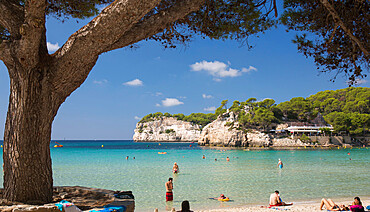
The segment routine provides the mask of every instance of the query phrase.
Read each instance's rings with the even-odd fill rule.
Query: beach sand
[[[258,206],[254,205],[240,207],[228,208],[217,209],[205,210],[196,210],[194,211],[201,212],[264,212],[279,211],[300,212],[305,212],[320,211],[319,208],[321,199],[319,200],[314,200],[307,202],[303,202],[293,203],[295,204],[291,206],[287,206],[268,208],[261,208],[261,205]],[[347,205],[352,203],[353,201],[353,197],[349,198],[340,198],[342,199],[335,198],[331,199],[337,204],[343,204]],[[360,197],[364,207],[366,208],[366,206],[370,205],[370,196],[368,197]],[[325,209],[321,211],[328,211]]]

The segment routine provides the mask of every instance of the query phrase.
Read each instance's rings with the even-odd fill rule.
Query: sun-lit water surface
[[[274,190],[279,190],[284,201],[295,202],[326,197],[334,198],[339,197],[370,196],[370,149],[363,148],[323,150],[255,150],[251,151],[235,150],[229,150],[223,151],[199,147],[195,144],[186,143],[135,143],[131,141],[63,141],[64,148],[51,148],[51,153],[53,164],[53,171],[54,185],[76,185],[117,190],[132,190],[136,200],[136,211],[152,211],[157,207],[161,212],[166,208],[164,184],[170,176],[174,178],[174,204],[166,206],[179,209],[182,200],[190,200],[191,209],[229,207],[250,204],[267,204],[269,196]],[[208,198],[218,196],[222,193],[234,201],[222,203]],[[181,173],[174,176],[171,171],[174,162],[178,162]],[[284,169],[277,169],[277,163],[279,157],[284,163]],[[226,162],[226,157],[230,157],[230,162]],[[167,154],[158,154],[158,152],[167,152]],[[202,155],[206,155],[206,159],[202,159]],[[1,174],[0,184],[3,179]],[[126,160],[126,156],[130,157]]]

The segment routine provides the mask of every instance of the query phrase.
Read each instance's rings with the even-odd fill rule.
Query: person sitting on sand
[[[359,197],[355,197],[354,199],[354,203],[353,201],[352,205],[349,206],[350,210],[353,211],[364,212],[364,208],[361,201]]]
[[[185,200],[186,201],[183,201],[181,206],[181,210],[177,212],[194,212],[190,210],[190,206],[189,201]]]
[[[349,211],[349,208],[344,205],[338,205],[333,202],[334,201],[330,199],[326,199],[324,197],[321,201],[320,208],[318,209],[323,210],[323,206],[325,205],[326,209],[330,211]]]
[[[288,204],[282,201],[279,195],[279,191],[277,190],[272,194],[271,193],[270,198],[269,207],[278,206],[286,206],[293,205],[293,203],[290,203]]]
[[[175,162],[173,166],[173,170],[172,168],[173,173],[178,173],[179,172],[179,168],[176,162]]]

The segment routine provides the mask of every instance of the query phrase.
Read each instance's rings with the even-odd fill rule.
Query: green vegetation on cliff
[[[193,113],[187,116],[183,114],[174,114],[172,115],[168,113],[164,113],[158,112],[157,113],[149,114],[142,118],[139,122],[139,123],[143,123],[151,121],[153,121],[158,118],[163,117],[174,117],[178,119],[179,120],[186,121],[199,125],[203,127],[217,118],[217,117],[215,114],[211,113],[207,114],[201,113]]]
[[[158,113],[149,114],[140,120],[142,123],[154,120],[161,117],[174,117],[180,120],[191,122],[200,125],[203,127],[214,120],[221,115],[229,116],[227,111],[232,112],[237,115],[237,120],[241,129],[246,130],[252,128],[263,130],[268,129],[273,123],[296,122],[300,122],[313,123],[320,113],[326,122],[330,124],[334,127],[334,132],[339,133],[348,133],[354,135],[369,133],[370,127],[370,88],[353,88],[352,87],[333,91],[329,90],[320,92],[307,98],[299,97],[292,98],[291,100],[276,105],[274,99],[265,99],[257,102],[256,98],[250,98],[244,102],[234,101],[232,105],[227,109],[228,100],[223,100],[215,112],[206,114],[202,113],[193,113],[187,116],[183,114],[173,114],[157,112]],[[231,126],[233,123],[227,123]]]

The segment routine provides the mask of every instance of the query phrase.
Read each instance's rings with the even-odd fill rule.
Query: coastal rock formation
[[[253,130],[247,133],[247,142],[244,146],[264,146],[270,146],[272,143],[271,137],[268,134],[264,133],[254,130]]]
[[[141,123],[137,123],[133,139],[136,142],[190,142],[197,141],[200,135],[201,130],[199,126],[190,122],[182,121],[177,119],[173,117],[160,117],[152,121]]]
[[[272,140],[274,148],[275,147],[288,147],[301,146],[305,146],[309,144],[304,143],[299,139],[283,138],[275,138]]]
[[[244,146],[247,142],[247,136],[242,130],[238,130],[238,124],[236,121],[236,116],[231,112],[225,115],[220,116],[214,121],[204,127],[198,141],[198,145],[225,146]]]

